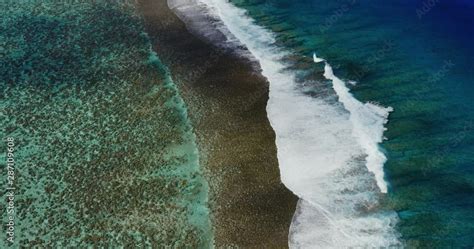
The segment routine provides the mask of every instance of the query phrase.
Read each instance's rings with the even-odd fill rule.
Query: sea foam
[[[373,103],[367,103],[363,104],[351,95],[348,89],[343,81],[334,75],[332,67],[326,62],[324,75],[327,79],[331,80],[333,84],[333,88],[338,96],[339,100],[350,113],[350,120],[353,126],[353,136],[356,137],[359,143],[364,149],[367,155],[366,160],[366,166],[375,176],[378,186],[383,193],[387,193],[387,184],[384,179],[383,165],[387,160],[385,156],[380,150],[378,144],[382,142],[383,137],[383,133],[386,129],[384,126],[388,121],[389,112],[393,111],[392,107],[385,108]]]
[[[398,235],[394,229],[397,219],[396,213],[392,211],[381,211],[378,207],[381,194],[387,190],[386,184],[383,178],[383,164],[386,159],[378,147],[383,137],[384,125],[391,109],[369,103],[363,104],[353,97],[343,81],[335,76],[330,65],[325,62],[325,77],[332,82],[333,87],[338,96],[339,103],[334,103],[323,98],[315,98],[299,92],[294,75],[281,60],[289,53],[275,45],[274,35],[262,27],[255,24],[245,11],[224,0],[199,0],[206,5],[212,16],[217,16],[228,31],[243,44],[260,63],[262,74],[270,81],[270,93],[267,109],[268,116],[275,133],[282,182],[300,198],[290,229],[289,244],[290,248],[329,248],[354,247],[384,247],[400,245]]]

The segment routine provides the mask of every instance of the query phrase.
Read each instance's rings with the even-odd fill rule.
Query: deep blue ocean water
[[[361,101],[374,101],[393,108],[385,134],[387,139],[381,146],[389,160],[385,165],[385,175],[389,185],[389,192],[385,200],[385,207],[396,211],[400,219],[397,228],[408,248],[472,248],[474,244],[474,44],[474,2],[457,0],[451,1],[422,1],[404,0],[392,1],[349,0],[339,1],[304,0],[272,0],[267,1],[233,0],[234,4],[245,9],[259,24],[273,31],[277,36],[277,43],[295,54],[291,60],[295,68],[310,70],[315,66],[308,65],[308,58],[315,52],[330,63],[339,77],[357,82],[350,90]]]

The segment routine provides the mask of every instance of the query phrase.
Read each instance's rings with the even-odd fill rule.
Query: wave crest
[[[343,82],[333,74],[331,67],[326,63],[324,76],[332,81],[334,90],[338,95],[339,103],[309,96],[298,90],[295,73],[288,69],[282,59],[289,53],[275,45],[274,35],[262,27],[255,24],[253,19],[247,16],[245,11],[224,0],[200,0],[214,16],[218,16],[221,30],[226,29],[241,43],[247,47],[251,54],[260,64],[263,75],[270,81],[270,93],[267,109],[269,120],[276,134],[276,141],[282,182],[300,198],[290,229],[289,244],[290,248],[322,248],[400,246],[399,236],[394,227],[397,221],[396,212],[379,210],[379,202],[382,192],[386,192],[386,184],[383,180],[383,166],[386,158],[377,146],[383,139],[384,126],[391,110],[371,103],[362,103],[353,97]]]

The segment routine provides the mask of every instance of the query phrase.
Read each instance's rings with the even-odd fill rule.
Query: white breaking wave
[[[315,63],[319,63],[324,61],[324,59],[317,57],[316,53],[313,53],[313,60]]]
[[[378,144],[382,142],[383,137],[383,133],[386,129],[384,126],[388,121],[389,112],[393,111],[392,107],[385,108],[372,103],[367,103],[363,104],[353,97],[350,93],[344,82],[334,75],[331,66],[326,62],[324,75],[327,79],[332,80],[334,90],[339,97],[339,100],[350,113],[350,119],[353,126],[353,134],[357,139],[359,143],[364,149],[367,155],[366,160],[366,167],[374,174],[378,186],[383,193],[387,193],[387,185],[384,179],[383,165],[387,160],[385,156],[380,150]]]
[[[350,80],[346,83],[350,83],[349,84],[354,86],[358,83],[356,81]]]
[[[383,165],[386,159],[379,149],[377,144],[382,141],[384,128],[390,109],[369,103],[364,104],[356,100],[350,93],[344,82],[334,75],[330,66],[326,62],[324,76],[331,81],[340,103],[335,104],[323,98],[316,98],[303,94],[296,85],[295,74],[288,70],[282,61],[287,53],[275,45],[275,40],[272,33],[254,23],[254,20],[247,16],[245,11],[224,0],[200,0],[214,16],[218,16],[230,33],[248,48],[253,57],[257,59],[262,69],[262,74],[270,81],[270,94],[267,109],[268,116],[275,133],[282,182],[300,198],[290,229],[289,242],[290,248],[318,248],[377,247],[400,246],[399,237],[394,227],[398,219],[396,213],[392,211],[381,212],[377,207],[381,192],[386,192],[387,187],[383,177]]]

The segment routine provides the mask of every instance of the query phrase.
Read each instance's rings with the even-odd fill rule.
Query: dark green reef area
[[[2,200],[0,248],[265,248],[287,248],[288,229],[297,199],[281,184],[276,155],[275,136],[266,117],[265,107],[268,96],[268,83],[248,61],[220,51],[192,36],[181,21],[168,8],[165,0],[121,1],[93,1],[22,0],[0,2],[0,135]],[[14,179],[10,191],[4,155],[8,148],[7,137],[14,140]],[[10,243],[5,232],[10,218],[14,221],[14,242]],[[10,193],[13,197],[14,214],[4,213]]]

